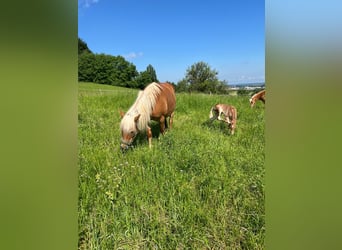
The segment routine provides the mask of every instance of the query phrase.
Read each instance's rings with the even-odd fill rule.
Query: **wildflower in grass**
[[[114,199],[113,193],[109,192],[111,191],[106,191],[105,193],[111,201],[112,199],[113,201],[113,197]]]
[[[95,177],[97,182],[98,181],[99,181],[101,177],[101,176],[98,172]]]

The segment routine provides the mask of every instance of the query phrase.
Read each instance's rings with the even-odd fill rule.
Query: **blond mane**
[[[135,117],[140,114],[140,116],[138,121],[137,126],[139,130],[143,130],[147,127],[149,122],[150,122],[150,116],[156,103],[157,98],[161,91],[161,88],[158,83],[153,82],[149,85],[142,91],[139,91],[136,101],[134,103],[129,109],[123,118],[121,122],[121,129],[122,129],[128,125],[133,122],[134,124],[134,117]]]

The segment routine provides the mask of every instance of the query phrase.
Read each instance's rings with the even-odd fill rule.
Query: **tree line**
[[[78,37],[78,82],[91,82],[131,88],[137,88],[142,89],[150,83],[153,82],[159,82],[156,72],[152,65],[147,66],[145,71],[138,72],[134,64],[126,61],[124,57],[104,54],[103,53],[99,54],[93,53],[88,47],[85,41]],[[200,61],[192,65],[186,70],[185,77],[176,84],[172,82],[169,82],[174,85],[177,92],[193,92],[216,93],[226,93],[228,90],[228,86],[227,82],[218,80],[218,72],[210,67],[207,63]]]

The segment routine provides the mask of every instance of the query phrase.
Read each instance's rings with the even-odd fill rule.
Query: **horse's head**
[[[255,98],[250,98],[249,101],[252,108],[254,107],[256,101]]]
[[[134,140],[139,131],[137,124],[140,116],[140,114],[135,115],[127,114],[123,116],[123,113],[121,113],[122,118],[120,126],[121,132],[121,140],[120,147],[123,152],[132,146]]]

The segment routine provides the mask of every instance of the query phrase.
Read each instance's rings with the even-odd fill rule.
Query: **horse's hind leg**
[[[231,125],[231,119],[230,121],[229,116],[226,116],[224,121],[229,125],[230,123]]]
[[[224,113],[220,112],[219,111],[217,118],[219,121],[224,121],[227,119],[222,119],[221,115]]]
[[[170,116],[169,121],[170,129],[172,129],[173,120],[174,114],[174,112],[172,112]]]
[[[160,131],[163,135],[165,132],[165,127],[167,126],[165,126],[167,122],[165,116],[161,116],[159,121],[160,125]]]

